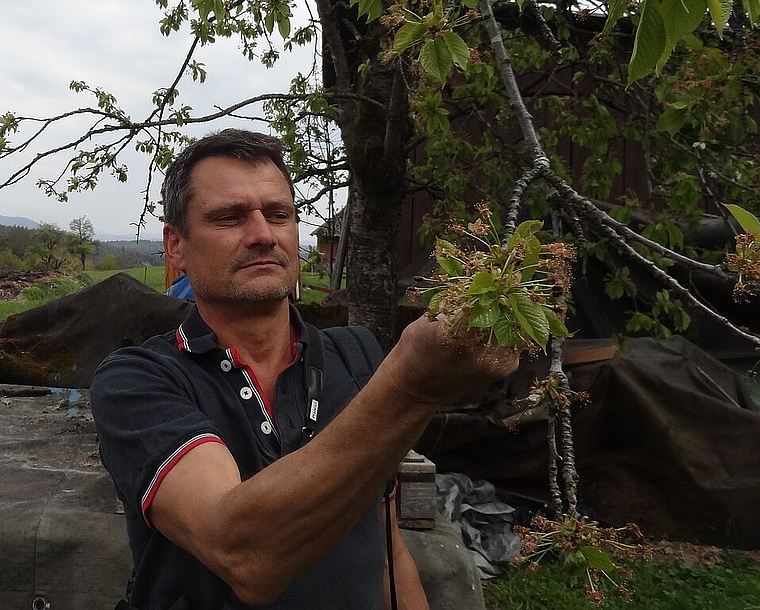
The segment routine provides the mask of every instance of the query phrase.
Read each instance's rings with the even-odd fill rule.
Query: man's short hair
[[[295,196],[292,178],[284,160],[285,145],[278,139],[265,134],[246,130],[229,128],[209,134],[186,147],[168,167],[161,190],[164,221],[177,228],[181,235],[186,236],[188,232],[187,210],[188,204],[193,195],[192,172],[196,164],[205,158],[220,157],[255,162],[268,159],[274,163],[284,176],[290,188],[291,196]]]

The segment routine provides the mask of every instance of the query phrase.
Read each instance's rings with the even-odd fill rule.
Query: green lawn
[[[648,561],[638,560],[624,564],[633,571],[628,586],[632,594],[630,600],[623,599],[612,587],[606,593],[606,602],[600,607],[610,610],[760,610],[760,564],[734,552],[723,552],[723,562],[712,566],[694,566],[683,562],[656,560]],[[590,610],[595,607],[583,592],[583,583],[576,572],[572,572],[557,563],[547,563],[530,575],[526,575],[526,569],[510,567],[504,575],[485,583],[484,590],[488,610]]]
[[[302,272],[301,277],[302,290],[301,293],[301,302],[306,303],[321,302],[328,293],[324,291],[318,289],[320,288],[328,288],[330,284],[330,279],[328,275],[324,274],[321,276],[316,273]],[[345,279],[342,285],[345,286]]]

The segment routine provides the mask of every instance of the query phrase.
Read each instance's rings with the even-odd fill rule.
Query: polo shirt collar
[[[217,338],[214,332],[205,322],[198,311],[197,306],[193,305],[182,323],[176,331],[176,338],[179,350],[195,354],[205,353],[218,348]],[[290,324],[296,329],[299,340],[304,345],[308,345],[308,333],[300,313],[293,304],[289,303]]]

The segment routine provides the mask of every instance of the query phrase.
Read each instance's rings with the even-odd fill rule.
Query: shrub
[[[99,271],[121,270],[121,264],[118,257],[114,255],[106,255],[98,261],[94,268]]]
[[[23,267],[23,261],[9,249],[7,248],[0,251],[0,272],[13,271],[21,270]]]

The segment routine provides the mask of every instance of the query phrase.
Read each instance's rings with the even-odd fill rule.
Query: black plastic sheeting
[[[115,491],[110,477],[97,460],[96,434],[86,394],[71,403],[62,393],[53,393],[47,388],[0,386],[0,551],[0,610],[15,610],[25,608],[112,610],[119,597],[124,595],[131,570],[131,560],[123,514],[119,514]]]
[[[567,367],[571,388],[590,392],[591,404],[572,413],[576,459],[580,480],[580,507],[593,518],[612,524],[638,523],[646,535],[742,548],[760,548],[760,530],[757,526],[760,486],[760,415],[742,380],[729,368],[681,337],[668,340],[634,339],[614,357]],[[460,472],[474,479],[492,481],[509,504],[518,506],[521,498],[536,507],[548,501],[547,418],[537,415],[521,423],[515,432],[499,423],[508,414],[512,396],[524,396],[533,380],[547,375],[548,359],[533,362],[525,362],[498,392],[488,411],[478,408],[444,410],[432,421],[414,449],[434,461],[439,473]],[[607,341],[570,340],[566,347],[578,353],[611,343]]]

